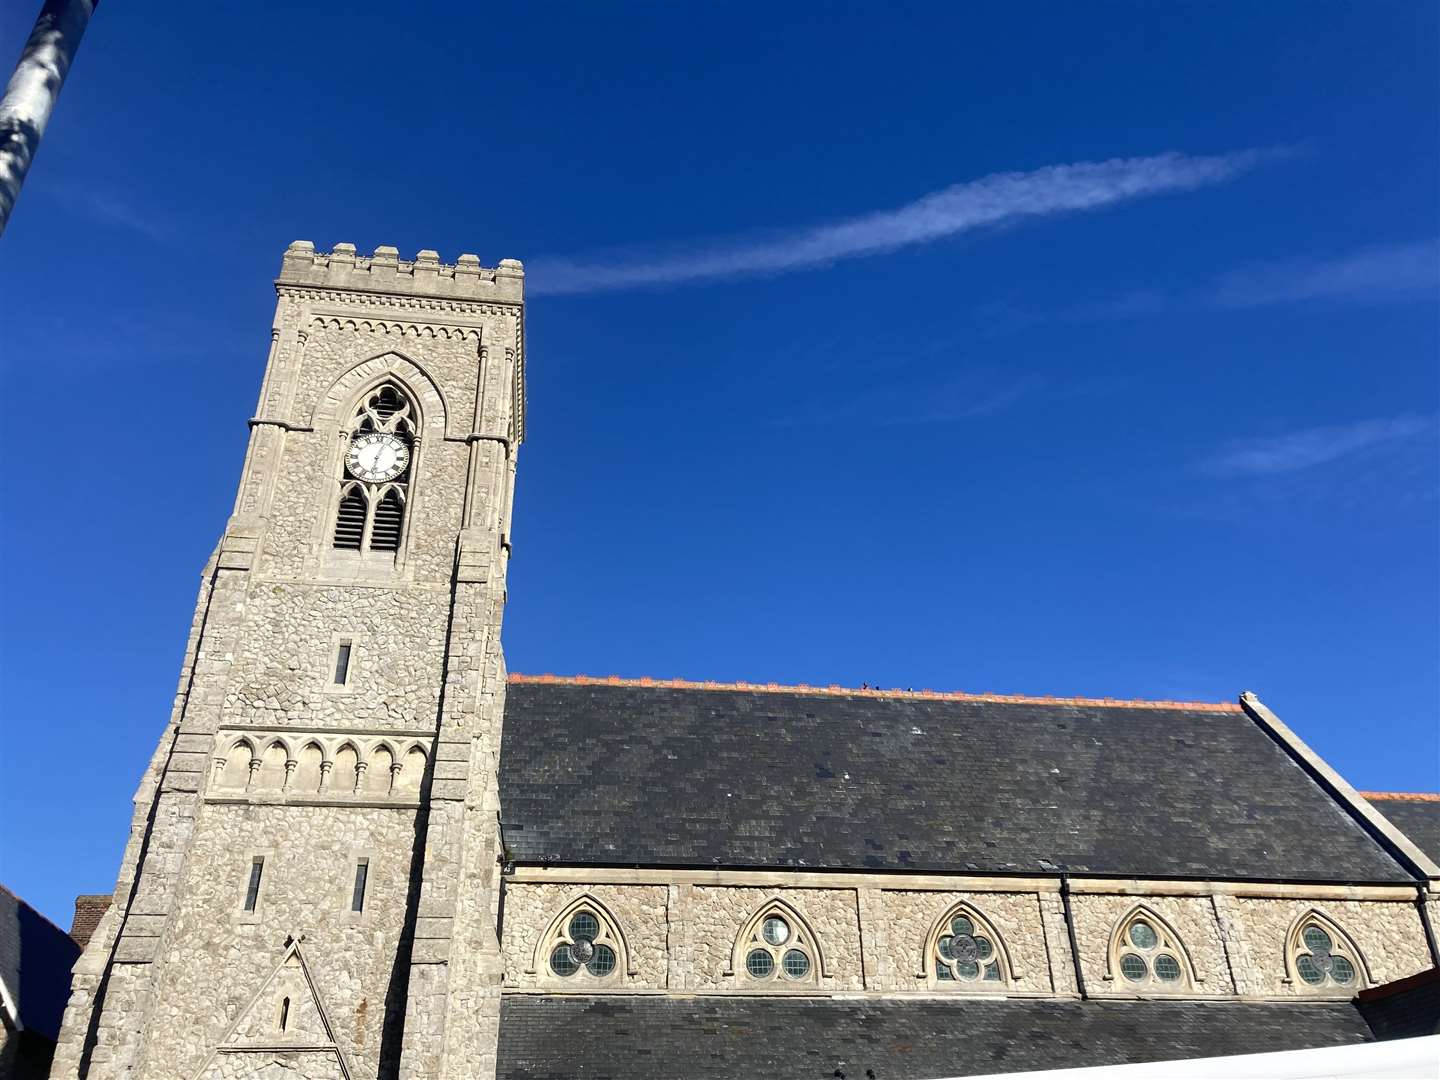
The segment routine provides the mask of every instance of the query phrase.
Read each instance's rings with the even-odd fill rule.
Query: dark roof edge
[[[1084,881],[1153,881],[1199,883],[1222,881],[1235,884],[1377,888],[1413,888],[1414,881],[1390,879],[1314,879],[1238,876],[1217,877],[1212,874],[1178,875],[1146,875],[1130,873],[1062,870],[952,870],[905,867],[859,867],[777,864],[655,863],[545,860],[521,859],[508,860],[507,867],[573,870],[634,870],[672,872],[804,873],[836,875],[870,875],[912,878],[918,876],[1013,879],[1019,880],[1054,879],[1058,891],[1061,877]]]
[[[1411,873],[1428,884],[1431,891],[1440,891],[1440,867],[1394,825],[1369,803],[1252,692],[1244,691],[1238,700],[1248,716],[1284,750],[1393,858]]]
[[[1384,984],[1359,991],[1356,999],[1361,1002],[1380,1000],[1411,990],[1417,987],[1440,982],[1440,968],[1433,967],[1407,977]]]

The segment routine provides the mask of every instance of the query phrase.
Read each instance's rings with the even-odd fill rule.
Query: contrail
[[[827,265],[838,260],[880,254],[985,227],[1114,205],[1143,197],[1200,188],[1229,180],[1267,161],[1290,154],[1283,148],[1244,151],[1214,156],[1191,156],[1173,152],[1153,156],[1055,165],[1029,172],[997,173],[932,192],[904,206],[756,240],[720,241],[669,254],[538,258],[530,261],[529,286],[535,293],[560,294],[603,291],[782,272]]]

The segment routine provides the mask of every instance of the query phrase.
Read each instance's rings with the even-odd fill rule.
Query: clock
[[[393,434],[370,432],[361,434],[353,438],[346,456],[346,466],[350,474],[360,480],[383,483],[394,479],[404,472],[409,463],[410,451],[405,442]]]

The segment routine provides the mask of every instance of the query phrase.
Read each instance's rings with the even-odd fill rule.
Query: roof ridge
[[[1440,793],[1422,792],[1393,792],[1361,791],[1357,793],[1367,799],[1391,800],[1396,801],[1440,802]]]
[[[862,696],[886,698],[1121,708],[1165,708],[1215,712],[1244,712],[1239,703],[1104,698],[1019,695],[949,691],[864,688],[848,688],[833,684],[825,687],[796,684],[702,681],[675,679],[600,677],[582,675],[562,676],[547,673],[535,675],[512,673],[507,677],[511,683],[592,686],[615,686],[840,696]]]

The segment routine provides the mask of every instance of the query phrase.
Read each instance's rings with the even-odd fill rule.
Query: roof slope
[[[1440,863],[1440,794],[1384,793],[1361,793],[1371,803],[1433,861]]]
[[[69,936],[4,886],[0,886],[0,981],[3,985],[3,999],[18,1010],[20,1024],[53,1040],[57,1037],[70,990],[71,970],[81,950]]]
[[[764,1077],[768,1080],[817,1080],[839,1076],[896,1080],[1181,1059],[1356,1044],[1374,1040],[1353,1003],[1008,1000],[1004,1001],[860,1001],[742,997],[676,998],[508,995],[502,1001],[497,1080],[575,1080]]]
[[[1078,872],[1140,876],[1407,882],[1407,873],[1238,707],[1044,702],[1022,700],[609,683],[597,680],[521,679],[508,686],[501,766],[501,793],[506,842],[518,862],[1001,872]]]

